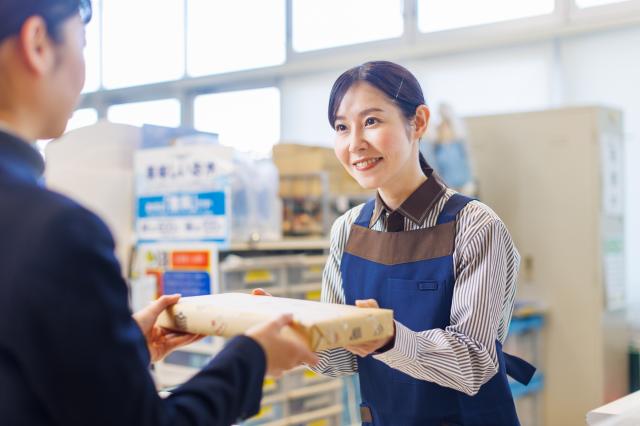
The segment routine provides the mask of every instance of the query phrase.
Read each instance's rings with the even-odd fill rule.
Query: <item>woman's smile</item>
[[[383,158],[381,157],[373,157],[371,158],[367,158],[355,161],[352,164],[355,169],[360,172],[367,171],[372,169],[379,165]]]

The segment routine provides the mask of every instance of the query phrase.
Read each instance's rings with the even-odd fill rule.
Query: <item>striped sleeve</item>
[[[515,288],[514,282],[519,262],[519,255],[504,224],[489,208],[474,201],[462,211],[459,218],[456,240],[456,278],[453,295],[450,325],[445,328],[414,332],[396,321],[396,335],[394,347],[381,354],[373,355],[376,359],[417,379],[430,381],[472,395],[498,371],[495,340],[504,340],[508,326],[503,326],[505,307],[511,313]]]
[[[325,303],[337,303],[346,304],[345,298],[340,270],[340,264],[343,252],[349,233],[350,226],[359,213],[361,206],[350,210],[335,221],[332,227],[330,237],[330,252],[323,272],[321,298],[321,301]],[[354,374],[357,370],[357,363],[355,355],[341,348],[318,352],[319,362],[312,370],[325,375],[333,377]]]

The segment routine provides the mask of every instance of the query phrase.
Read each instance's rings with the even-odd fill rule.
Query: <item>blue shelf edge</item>
[[[542,315],[531,315],[533,316],[521,317],[514,317],[511,321],[509,327],[509,335],[515,335],[524,333],[529,331],[541,329],[544,324],[544,320]]]
[[[509,379],[509,384],[512,394],[513,398],[516,399],[535,393],[540,392],[543,387],[544,382],[544,378],[542,373],[536,373],[533,377],[528,385],[524,385],[518,382]]]

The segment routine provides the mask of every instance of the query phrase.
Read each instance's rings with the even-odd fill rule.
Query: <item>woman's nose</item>
[[[366,148],[368,144],[364,137],[363,132],[358,130],[352,132],[349,142],[349,152],[355,153],[362,150]]]

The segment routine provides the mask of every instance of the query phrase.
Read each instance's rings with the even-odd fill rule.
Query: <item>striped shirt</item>
[[[504,342],[513,310],[520,256],[504,224],[490,208],[478,201],[471,201],[457,216],[454,254],[455,282],[450,317],[450,325],[443,329],[434,329],[415,332],[396,321],[395,343],[391,349],[371,356],[391,367],[420,380],[425,380],[472,395],[498,371],[495,341]],[[390,215],[402,214],[405,232],[435,226],[439,214],[447,200],[456,192],[445,187],[434,174],[394,212],[389,212],[378,195],[370,229],[386,232]],[[345,303],[340,266],[342,255],[352,226],[364,205],[359,205],[348,211],[336,220],[331,229],[329,257],[323,273],[321,301],[331,303]],[[320,362],[313,370],[329,376],[347,375],[357,372],[356,356],[343,348],[319,352]],[[440,191],[434,193],[433,186],[439,186]],[[430,186],[432,191],[424,190]]]

